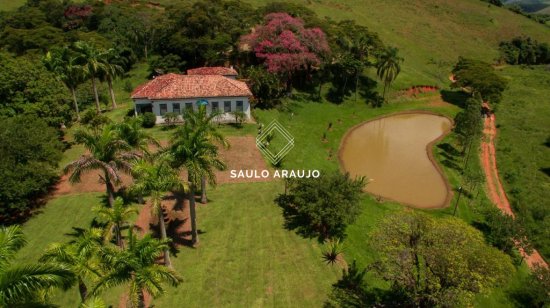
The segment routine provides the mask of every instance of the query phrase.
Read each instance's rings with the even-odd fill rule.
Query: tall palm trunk
[[[358,94],[359,78],[359,71],[358,69],[356,73],[355,88],[355,102],[357,102]]]
[[[153,205],[157,210],[157,214],[159,221],[159,226],[160,230],[161,238],[163,241],[167,240],[167,233],[166,228],[165,219],[162,206],[160,202],[161,201],[155,200]],[[168,247],[164,249],[164,261],[166,266],[168,267],[172,267],[170,258],[169,249]]]
[[[144,292],[141,288],[138,292],[138,303],[137,308],[146,308],[145,305],[145,297]]]
[[[122,239],[121,228],[121,227],[119,223],[118,222],[115,226],[115,233],[117,244],[121,249],[124,249],[124,243]]]
[[[79,292],[81,299],[82,302],[85,302],[88,296],[88,288],[80,276],[78,279],[78,284]]]
[[[196,223],[196,213],[195,194],[195,190],[194,185],[191,180],[190,182],[190,176],[189,179],[189,197],[190,209],[191,229],[192,241],[192,245],[195,246],[199,243],[197,228]]]
[[[112,104],[112,108],[115,109],[117,108],[116,100],[114,91],[113,89],[112,80],[111,76],[107,76],[107,81],[109,89]]]
[[[115,190],[113,185],[108,174],[106,172],[104,177],[105,181],[107,194],[108,200],[108,204],[109,208],[112,208],[114,204],[114,192]]]
[[[201,180],[201,202],[202,204],[206,204],[207,203],[206,186],[206,178],[204,175]]]
[[[72,96],[75,110],[77,118],[77,121],[80,121],[80,116],[79,111],[78,100],[77,102],[76,92],[74,87],[71,87],[70,89]]]
[[[93,75],[92,77],[92,83],[94,94],[95,102],[98,115],[101,111],[101,110],[98,93],[95,77]]]
[[[385,103],[386,99],[387,83],[384,84],[383,95],[383,100]]]

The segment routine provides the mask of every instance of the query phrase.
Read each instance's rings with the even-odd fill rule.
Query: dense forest
[[[150,77],[171,72],[181,72],[194,67],[234,64],[248,82],[255,95],[257,107],[281,107],[281,98],[295,88],[305,91],[314,99],[320,99],[323,84],[331,80],[327,99],[339,103],[347,95],[359,92],[374,106],[379,106],[383,98],[371,89],[375,83],[364,75],[365,69],[381,63],[378,59],[385,59],[390,69],[381,69],[382,74],[390,70],[392,61],[399,60],[396,50],[385,46],[374,32],[351,21],[336,22],[328,19],[322,19],[305,7],[288,3],[275,3],[256,9],[242,2],[212,0],[169,6],[165,9],[143,4],[120,3],[109,5],[96,1],[77,3],[44,0],[30,1],[14,12],[0,12],[0,115],[10,117],[21,115],[38,118],[62,133],[59,129],[81,119],[79,111],[93,107],[99,112],[117,106],[112,87],[113,79],[124,77],[137,61],[148,61]],[[38,190],[31,185],[23,187],[4,185],[6,190],[3,195],[2,215],[18,217],[20,211],[33,206],[31,200],[36,200]],[[38,174],[33,178],[39,183],[53,183],[53,174]],[[265,40],[278,41],[280,46],[262,46]],[[380,75],[387,86],[396,76]],[[18,178],[5,177],[6,181],[18,182]],[[88,113],[82,120],[86,123],[90,121]],[[248,34],[256,23],[257,27],[253,34]],[[130,84],[125,87],[130,91],[136,86]],[[50,164],[56,165],[55,158]]]

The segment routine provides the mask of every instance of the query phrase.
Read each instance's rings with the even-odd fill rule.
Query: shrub
[[[111,122],[111,121],[107,116],[100,114],[99,115],[95,109],[88,109],[82,114],[81,119],[81,123],[88,126],[93,127],[100,127]]]
[[[47,191],[57,178],[57,166],[62,157],[63,146],[55,129],[48,126],[45,121],[35,116],[27,115],[1,119],[0,120],[0,224],[10,224],[25,219],[28,212]]]
[[[126,80],[124,84],[124,90],[129,93],[133,92],[134,87],[133,86],[130,80]]]
[[[235,120],[235,124],[238,124],[236,125],[241,126],[244,121],[246,117],[246,114],[244,112],[240,111],[234,111],[236,112],[232,112],[233,117],[234,115]]]
[[[146,112],[141,116],[142,118],[142,126],[145,128],[151,128],[155,126],[156,122],[156,115],[150,112]]]
[[[169,112],[165,114],[164,114],[163,118],[165,122],[166,125],[173,126],[179,120],[179,116],[177,113],[173,112]]]
[[[289,184],[289,193],[280,195],[277,201],[284,211],[287,226],[293,226],[302,235],[309,237],[317,236],[321,239],[334,238],[342,238],[345,234],[346,226],[354,222],[361,212],[362,208],[360,201],[362,190],[365,185],[364,178],[354,179],[350,178],[349,174],[342,174],[337,172],[323,175],[317,178],[300,178],[292,179]]]

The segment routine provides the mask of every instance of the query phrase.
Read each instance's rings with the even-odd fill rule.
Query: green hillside
[[[492,62],[498,55],[497,46],[500,41],[523,35],[527,35],[544,42],[550,42],[550,28],[503,8],[497,7],[478,0],[455,1],[451,0],[420,0],[416,1],[400,0],[393,1],[361,0],[336,1],[332,0],[297,0],[293,3],[305,5],[321,16],[325,16],[336,20],[353,19],[379,33],[383,41],[398,47],[405,60],[402,73],[396,82],[395,88],[399,88],[421,84],[434,84],[443,85],[448,84],[448,71],[459,55],[472,57]],[[22,4],[25,0],[2,1],[0,9],[12,9]],[[257,7],[273,1],[269,0],[244,0]],[[189,0],[160,0],[155,2],[166,5],[182,2],[189,2]]]
[[[361,0],[340,1],[322,0],[310,1],[298,0],[294,2],[305,5],[320,15],[338,20],[353,19],[379,33],[383,41],[398,47],[405,59],[402,74],[396,81],[397,88],[421,84],[433,84],[444,85],[448,84],[448,75],[451,67],[459,56],[475,57],[481,60],[492,61],[498,56],[497,46],[500,41],[523,35],[528,35],[540,41],[550,42],[550,28],[544,26],[508,10],[487,4],[478,0],[465,0],[461,1],[445,0],[430,1],[426,0],[411,1],[403,0],[395,1]],[[267,0],[247,0],[255,5],[260,5],[271,2]]]

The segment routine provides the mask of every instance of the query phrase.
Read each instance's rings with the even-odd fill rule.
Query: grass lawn
[[[182,247],[173,259],[173,265],[185,280],[178,288],[170,288],[164,296],[153,302],[158,307],[177,307],[183,303],[190,307],[227,306],[239,307],[268,306],[320,307],[339,274],[339,270],[324,264],[321,258],[321,247],[315,240],[306,240],[284,228],[281,209],[272,201],[283,188],[281,181],[271,183],[237,184],[219,186],[208,194],[212,201],[206,206],[198,206],[198,213],[201,244],[197,249]],[[66,241],[64,234],[71,232],[73,226],[87,227],[93,218],[91,207],[101,201],[102,194],[95,193],[59,197],[49,202],[41,214],[36,216],[24,225],[24,231],[30,243],[17,255],[20,263],[37,261],[49,243]],[[58,292],[53,301],[61,307],[75,307],[79,301],[76,288],[64,293]],[[117,288],[103,295],[105,301],[116,306],[123,288]]]
[[[189,307],[259,307],[263,306],[294,307],[317,307],[321,306],[332,284],[337,280],[339,271],[324,264],[321,258],[321,247],[315,240],[306,240],[284,228],[281,210],[272,200],[284,189],[281,182],[272,183],[234,184],[220,186],[210,192],[209,197],[212,201],[206,206],[198,206],[198,228],[204,233],[200,235],[200,246],[196,249],[183,247],[173,261],[174,268],[184,277],[184,283],[153,303],[159,307],[177,307],[184,303]]]
[[[23,230],[27,240],[28,244],[17,254],[17,263],[30,263],[37,262],[49,245],[56,242],[67,242],[71,238],[65,235],[73,231],[73,227],[88,228],[94,217],[94,214],[91,209],[102,202],[103,194],[97,193],[89,193],[87,194],[69,195],[56,198],[48,202],[46,206],[41,209],[41,213],[35,216],[23,225]],[[58,291],[54,295],[53,302],[61,307],[77,307],[79,303],[79,296],[77,288],[73,288],[65,292]],[[122,288],[115,288],[109,292],[105,292],[102,296],[106,303],[111,305],[118,306],[119,296],[122,292]]]
[[[502,70],[501,74],[510,80],[509,87],[504,94],[503,99],[496,112],[496,120],[498,131],[496,147],[497,151],[497,160],[501,177],[504,186],[515,212],[520,213],[520,217],[527,218],[526,224],[533,235],[532,239],[536,241],[539,250],[546,258],[550,258],[550,212],[548,208],[548,200],[550,200],[550,143],[550,110],[549,106],[550,90],[550,76],[547,67],[526,68],[509,66]],[[532,214],[526,214],[527,207]]]
[[[23,5],[26,1],[27,0],[4,0],[0,1],[0,11],[7,11],[14,10]]]

